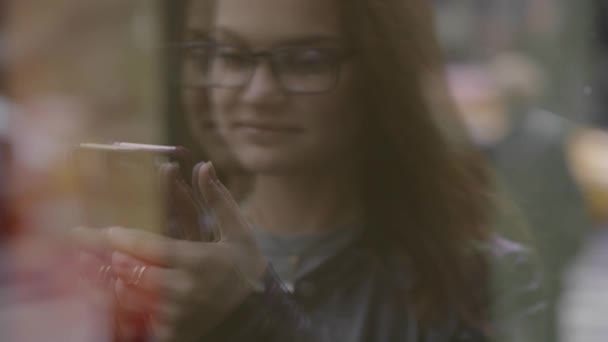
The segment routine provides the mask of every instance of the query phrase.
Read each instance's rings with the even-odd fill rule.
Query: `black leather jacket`
[[[386,342],[393,341],[400,342],[515,341],[519,342],[539,341],[537,324],[541,324],[544,311],[544,302],[540,274],[530,251],[517,244],[497,238],[492,244],[484,248],[495,262],[492,311],[494,336],[487,336],[480,331],[465,326],[455,317],[431,329],[422,330],[402,300],[397,299],[408,282],[399,266],[371,251],[360,241],[347,248],[304,279],[296,283],[292,293],[287,292],[270,272],[266,280],[266,291],[262,294],[252,295],[227,319],[202,341],[240,341],[297,342],[326,341],[355,342],[363,341]]]

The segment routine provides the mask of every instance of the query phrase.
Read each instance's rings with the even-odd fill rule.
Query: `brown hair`
[[[471,253],[473,243],[489,239],[488,229],[491,210],[489,206],[489,179],[478,155],[462,133],[452,140],[450,135],[462,129],[456,126],[457,113],[448,99],[443,73],[441,52],[434,33],[431,9],[427,0],[341,0],[344,25],[351,44],[358,51],[364,77],[361,88],[363,93],[359,96],[367,110],[368,129],[364,145],[366,178],[365,183],[368,217],[375,230],[369,232],[371,239],[384,251],[389,244],[409,259],[415,282],[411,296],[418,318],[427,323],[456,312],[462,319],[477,324],[485,324],[484,289],[480,289],[481,280],[486,277],[485,262],[479,253]],[[452,123],[451,132],[440,128],[439,121]]]
[[[407,297],[413,299],[414,310],[423,324],[430,324],[456,312],[463,321],[477,325],[485,325],[487,315],[485,294],[489,284],[483,281],[488,275],[484,258],[478,253],[472,253],[474,243],[488,240],[491,209],[489,205],[490,181],[479,156],[466,138],[458,123],[456,111],[449,98],[444,78],[441,52],[434,33],[431,9],[427,0],[338,0],[340,4],[342,18],[349,41],[358,53],[363,75],[360,98],[366,110],[367,129],[361,143],[363,162],[367,219],[373,225],[367,233],[368,240],[379,251],[394,250],[404,256],[409,266],[404,272],[412,272],[416,282]]]

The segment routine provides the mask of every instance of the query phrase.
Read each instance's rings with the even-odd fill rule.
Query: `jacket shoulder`
[[[534,250],[528,246],[499,237],[496,237],[483,244],[482,249],[488,258],[490,269],[490,310],[494,334],[503,337],[508,336],[517,340],[527,340],[532,335],[536,335],[546,314],[546,298],[544,274],[539,260]]]

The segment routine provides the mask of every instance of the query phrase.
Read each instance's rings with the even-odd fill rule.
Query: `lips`
[[[295,126],[291,125],[271,123],[264,122],[246,121],[240,121],[232,124],[233,128],[238,129],[250,130],[255,131],[273,133],[297,133],[301,131],[301,129]]]
[[[298,127],[290,125],[255,121],[240,121],[232,124],[231,127],[236,134],[247,141],[247,142],[262,146],[274,146],[278,144],[282,144],[302,131],[302,129]]]

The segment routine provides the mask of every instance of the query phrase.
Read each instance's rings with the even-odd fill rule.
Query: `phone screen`
[[[75,167],[81,198],[83,216],[82,221],[83,225],[93,227],[121,226],[149,231],[161,234],[167,234],[168,218],[167,198],[166,189],[161,178],[160,169],[163,164],[174,162],[187,165],[184,149],[171,146],[162,146],[121,143],[109,144],[81,144],[74,154]]]

